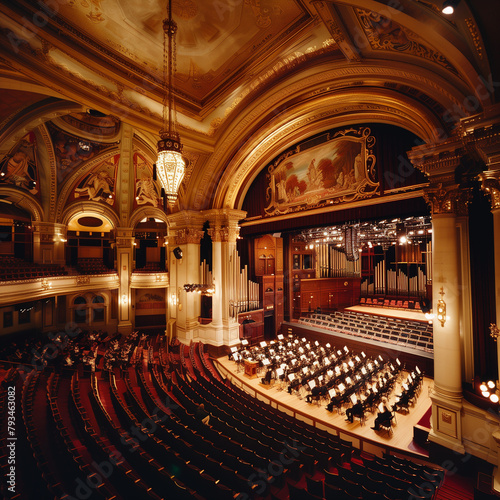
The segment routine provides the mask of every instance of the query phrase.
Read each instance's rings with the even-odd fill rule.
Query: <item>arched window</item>
[[[105,300],[101,295],[96,295],[92,300],[92,323],[101,322],[105,322]]]
[[[81,296],[79,296],[74,299],[73,303],[74,309],[74,322],[78,324],[87,323],[87,302],[85,298]]]

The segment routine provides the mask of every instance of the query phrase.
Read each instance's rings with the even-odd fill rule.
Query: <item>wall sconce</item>
[[[437,304],[437,318],[440,322],[443,328],[447,318],[446,313],[446,304],[443,299],[444,293],[443,288],[442,286],[440,292],[441,298],[442,299],[438,299]]]
[[[500,335],[500,330],[499,328],[496,324],[492,323],[490,325],[490,334],[496,343],[497,341],[497,339]]]
[[[52,285],[51,284],[46,278],[43,278],[41,281],[41,286],[43,290],[48,290],[50,289]]]
[[[491,380],[485,383],[484,381],[480,386],[480,389],[482,396],[488,399],[493,403],[497,404],[500,400],[500,392],[497,387],[497,384]]]
[[[126,306],[128,302],[128,298],[126,294],[123,294],[122,297],[122,305]]]

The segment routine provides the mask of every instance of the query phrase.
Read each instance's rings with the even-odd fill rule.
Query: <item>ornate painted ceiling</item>
[[[486,0],[460,1],[455,17],[447,18],[440,13],[441,0],[173,0],[173,17],[177,24],[177,69],[174,83],[179,129],[191,167],[181,189],[182,206],[201,209],[211,205],[237,206],[260,169],[290,144],[332,126],[373,121],[393,124],[407,129],[428,142],[448,137],[459,118],[479,112],[494,102],[499,63],[495,56],[496,28]],[[142,149],[154,156],[164,96],[162,20],[167,16],[165,0],[54,0],[38,1],[0,1],[0,160],[34,127],[46,122],[52,138],[55,128],[80,134],[86,140],[100,143],[100,148],[120,144],[124,124],[131,127]],[[88,109],[98,117],[107,116],[108,123],[94,127],[95,120],[88,118]]]

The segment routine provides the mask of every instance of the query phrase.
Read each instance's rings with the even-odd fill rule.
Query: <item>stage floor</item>
[[[415,405],[411,407],[408,414],[396,413],[396,421],[393,426],[393,431],[390,435],[387,431],[376,431],[369,428],[373,425],[376,414],[367,414],[364,425],[360,424],[359,419],[355,419],[353,424],[346,422],[344,414],[338,414],[335,408],[333,413],[326,410],[327,400],[319,405],[315,403],[309,404],[295,395],[290,395],[286,389],[280,390],[276,384],[270,386],[261,384],[261,376],[251,378],[244,373],[243,366],[239,369],[236,363],[225,356],[216,359],[215,363],[221,374],[233,383],[255,397],[301,420],[340,435],[342,439],[352,441],[355,447],[380,456],[384,452],[397,452],[417,458],[424,459],[428,456],[424,450],[413,443],[413,428],[420,420],[430,407],[429,389],[433,386],[433,380],[425,377],[422,388]],[[395,402],[395,394],[400,394],[401,384],[397,383],[389,399],[390,405]]]
[[[386,316],[404,319],[422,321],[426,322],[428,321],[425,317],[424,313],[418,310],[398,309],[369,306],[355,305],[357,306],[346,307],[345,310],[369,314]]]

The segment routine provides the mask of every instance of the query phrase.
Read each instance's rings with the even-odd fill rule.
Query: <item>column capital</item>
[[[167,215],[167,220],[169,236],[169,244],[173,244],[177,245],[193,243],[198,244],[203,236],[203,225],[206,219],[200,211],[190,211],[186,210]]]
[[[204,235],[204,231],[200,229],[188,228],[184,228],[177,230],[175,236],[173,236],[174,243],[177,245],[188,244],[199,244]]]
[[[125,248],[132,247],[134,238],[133,234],[134,230],[133,228],[116,228],[116,248]]]
[[[445,214],[467,215],[467,206],[471,199],[472,193],[471,188],[460,188],[458,184],[444,184],[440,182],[436,183],[431,183],[428,187],[424,189],[424,198],[431,210],[432,215]]]
[[[239,221],[243,219],[246,215],[245,211],[224,208],[226,209],[217,209],[205,211],[203,213],[210,225],[208,232],[213,241],[224,242],[235,242],[239,234]]]
[[[487,170],[478,175],[478,178],[481,182],[481,189],[489,196],[492,210],[496,209],[500,209],[500,170]]]

